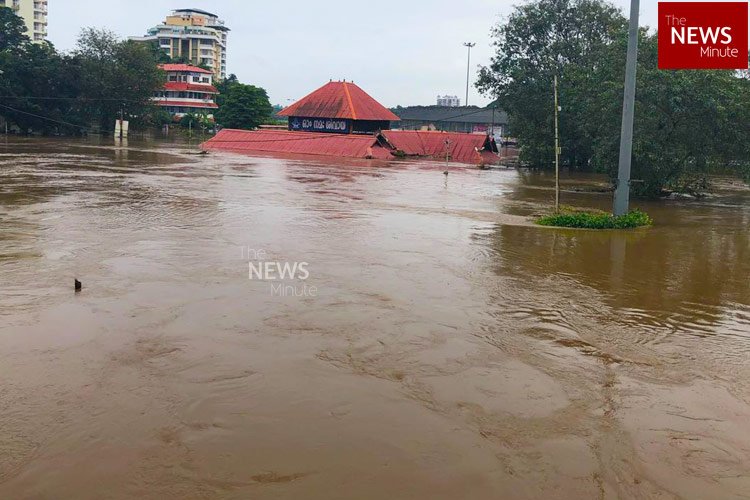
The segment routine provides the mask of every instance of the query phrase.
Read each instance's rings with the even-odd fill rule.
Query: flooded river
[[[542,174],[452,166],[447,178],[440,163],[249,157],[221,153],[194,155],[187,146],[134,140],[121,149],[108,142],[0,138],[0,499],[140,498],[333,499],[660,498],[750,498],[750,192],[729,180],[708,200],[638,203],[656,220],[653,228],[623,232],[595,232],[535,227],[528,219],[553,201],[552,178]],[[609,208],[610,195],[579,193],[572,188],[602,179],[564,178],[563,204]],[[280,281],[277,266],[295,271]],[[74,294],[73,278],[82,280],[83,291]]]

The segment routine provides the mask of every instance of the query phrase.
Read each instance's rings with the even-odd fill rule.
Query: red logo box
[[[658,69],[748,69],[748,2],[658,2]]]

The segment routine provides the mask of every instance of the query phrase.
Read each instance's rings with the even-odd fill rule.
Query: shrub
[[[595,229],[619,229],[632,228],[651,225],[653,221],[647,214],[639,210],[634,210],[626,214],[619,216],[615,216],[611,214],[602,212],[569,212],[569,211],[543,216],[536,221],[538,225],[565,227]]]

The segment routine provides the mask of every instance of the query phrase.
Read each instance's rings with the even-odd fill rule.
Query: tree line
[[[627,37],[627,20],[619,9],[601,0],[534,0],[516,8],[508,18],[495,26],[492,32],[496,52],[489,65],[480,69],[476,88],[495,99],[497,106],[508,111],[511,133],[519,139],[522,160],[534,166],[549,168],[554,164],[553,122],[554,112],[552,93],[554,75],[559,79],[561,162],[572,170],[606,172],[614,179],[617,173]],[[657,34],[644,28],[639,31],[639,40],[632,173],[634,192],[644,196],[656,196],[672,190],[700,194],[708,188],[710,175],[717,172],[741,175],[750,181],[750,81],[746,72],[720,70],[682,71],[657,69]]]
[[[166,83],[166,73],[157,66],[162,63],[173,62],[158,46],[120,39],[107,29],[86,28],[82,30],[74,50],[69,53],[60,53],[50,42],[32,43],[26,33],[25,23],[10,8],[0,7],[0,116],[23,132],[47,134],[84,134],[92,131],[111,132],[118,117],[123,116],[133,129],[144,129],[172,122],[172,117],[150,99]],[[254,128],[270,118],[272,110],[265,89],[241,83],[233,76],[217,85],[220,94],[217,100],[220,107],[215,117],[219,125],[236,128]]]

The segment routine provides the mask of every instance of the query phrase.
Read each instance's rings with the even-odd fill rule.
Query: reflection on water
[[[111,497],[346,498],[651,497],[726,498],[750,492],[750,406],[750,191],[724,180],[714,196],[702,202],[670,201],[639,203],[657,221],[653,228],[623,232],[598,232],[535,227],[527,218],[551,203],[553,180],[546,174],[452,166],[446,179],[443,164],[194,154],[189,146],[130,138],[129,143],[20,139],[0,141],[0,379],[0,496],[7,498]],[[275,297],[268,282],[249,280],[242,249],[263,250],[272,262],[307,262],[316,297]],[[597,175],[564,178],[564,204],[608,208],[610,195],[579,190],[603,184]],[[83,280],[84,291],[73,294],[73,277]]]

